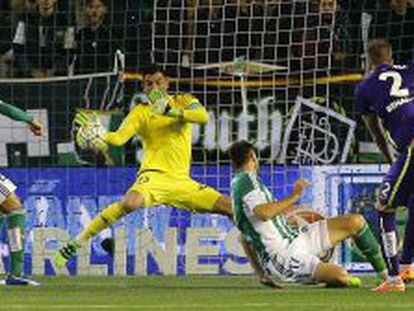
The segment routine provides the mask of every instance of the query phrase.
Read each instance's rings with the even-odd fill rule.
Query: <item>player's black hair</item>
[[[241,169],[246,163],[248,159],[250,152],[255,150],[253,144],[245,140],[241,140],[236,142],[231,145],[230,150],[229,152],[232,163],[235,170]]]
[[[155,73],[160,73],[164,75],[165,77],[169,77],[169,75],[167,71],[163,69],[160,65],[156,64],[148,64],[150,65],[146,65],[140,68],[143,76],[157,74]]]
[[[368,42],[367,46],[367,50],[368,58],[371,64],[377,66],[385,62],[389,62],[392,61],[392,47],[390,43],[385,39],[379,38],[381,39],[373,39]]]

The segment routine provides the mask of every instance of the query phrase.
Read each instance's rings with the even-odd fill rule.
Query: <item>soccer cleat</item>
[[[80,249],[80,245],[77,241],[73,240],[70,240],[67,244],[62,247],[55,255],[52,261],[55,267],[59,268],[65,266],[66,264],[69,260],[70,259],[76,255],[76,252],[79,247]]]
[[[405,285],[403,281],[399,277],[394,279],[389,279],[380,284],[379,286],[374,289],[373,290],[373,291],[380,292],[401,292],[405,291]]]
[[[8,275],[6,279],[1,281],[0,280],[0,285],[13,286],[38,286],[41,284],[40,283],[24,277],[17,277],[9,275]]]
[[[410,267],[407,267],[401,271],[399,275],[401,279],[404,283],[409,283],[413,281],[414,279],[414,269]]]

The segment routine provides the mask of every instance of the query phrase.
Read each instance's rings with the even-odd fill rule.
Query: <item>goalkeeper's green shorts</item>
[[[197,213],[210,212],[215,212],[214,204],[222,196],[219,192],[212,188],[196,181],[187,176],[183,176],[179,177],[156,171],[147,171],[139,174],[136,181],[128,191],[133,191],[138,192],[144,196],[144,206],[149,207],[159,205],[167,205],[182,209],[187,209]]]

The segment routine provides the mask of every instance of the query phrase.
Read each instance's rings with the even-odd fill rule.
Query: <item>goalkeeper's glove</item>
[[[106,130],[101,123],[98,114],[94,113],[88,113],[81,111],[75,117],[74,122],[79,128],[76,135],[76,142],[78,146],[82,149],[91,149],[97,151],[103,151],[107,149],[107,145],[104,139],[106,134]]]
[[[162,91],[158,89],[153,89],[148,95],[152,103],[152,107],[151,108],[153,113],[157,115],[166,115],[172,117],[178,118],[182,116],[182,109],[178,108],[171,107],[169,103],[171,99],[171,97]]]

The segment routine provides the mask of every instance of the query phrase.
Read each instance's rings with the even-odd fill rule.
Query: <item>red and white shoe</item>
[[[405,268],[400,272],[399,276],[404,283],[409,283],[413,281],[414,281],[414,269],[410,266]]]
[[[393,278],[389,278],[374,289],[373,290],[373,291],[380,292],[404,292],[405,290],[405,285],[401,278],[399,277],[395,277]]]

